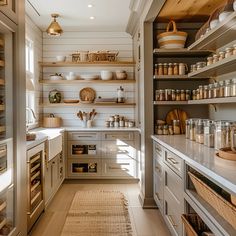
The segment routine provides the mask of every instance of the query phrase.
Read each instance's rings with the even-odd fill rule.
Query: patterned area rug
[[[73,200],[64,225],[61,236],[128,236],[132,236],[132,229],[128,209],[128,203],[124,196],[121,192],[115,191],[78,191],[75,195]]]

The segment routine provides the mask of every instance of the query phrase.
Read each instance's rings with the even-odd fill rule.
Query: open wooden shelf
[[[80,103],[54,103],[48,104],[50,103],[45,104],[41,104],[41,106],[45,108],[62,107],[86,107],[91,106],[95,107],[98,106],[103,107],[101,106],[108,107],[135,107],[136,104],[134,103],[103,103],[87,103],[89,104],[82,103],[78,102]]]
[[[156,105],[188,105],[188,101],[154,101],[153,104]]]
[[[157,48],[153,50],[153,52],[154,56],[163,57],[206,57],[210,55],[214,51],[204,50],[198,50],[180,49],[159,49]]]
[[[217,104],[232,103],[236,103],[236,97],[226,97],[224,98],[219,98],[207,99],[195,100],[191,100],[187,102],[190,104]]]
[[[121,84],[128,83],[126,84],[130,83],[134,83],[137,81],[133,80],[103,80],[99,79],[97,80],[40,80],[39,82],[43,84],[72,84],[89,83],[102,83],[107,84],[111,83],[118,84],[123,83]]]
[[[133,67],[135,64],[135,62],[129,61],[111,61],[113,62],[107,61],[97,61],[95,62],[39,62],[39,64],[43,67],[71,67],[88,66],[107,66],[118,67],[122,66],[129,67]]]
[[[157,81],[191,81],[196,80],[194,81],[199,80],[209,80],[209,78],[207,77],[188,77],[188,75],[171,75],[173,76],[167,75],[162,75],[158,76],[153,76],[153,79]]]
[[[229,16],[215,28],[211,30],[202,37],[196,41],[191,45],[187,48],[190,50],[198,50],[202,49],[215,50],[231,42],[235,37],[236,17],[236,12],[234,12]]]
[[[204,76],[209,77],[214,77],[232,72],[234,72],[236,67],[236,55],[234,55],[229,57],[215,63],[204,67],[194,72],[189,73],[188,76],[191,77],[200,77]]]

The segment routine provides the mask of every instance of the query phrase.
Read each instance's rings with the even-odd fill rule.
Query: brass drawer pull
[[[114,170],[119,170],[128,171],[130,170],[126,168],[114,167],[109,167],[109,169]]]
[[[173,221],[175,220],[173,220],[171,215],[167,215],[168,218],[173,227],[178,227],[178,225]]]
[[[175,158],[169,157],[166,159],[168,160],[173,164],[175,165],[178,164],[180,163],[174,159]]]

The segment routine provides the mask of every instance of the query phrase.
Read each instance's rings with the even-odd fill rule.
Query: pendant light
[[[49,26],[46,31],[48,35],[55,36],[60,36],[63,32],[62,28],[60,26],[56,20],[57,17],[58,19],[59,15],[60,14],[54,14],[56,13],[52,14],[51,15],[53,19],[53,20]]]

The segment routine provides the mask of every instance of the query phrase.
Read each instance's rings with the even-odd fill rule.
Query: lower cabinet
[[[45,165],[45,205],[47,206],[50,201],[62,183],[64,179],[64,165],[62,152],[57,155],[51,160],[47,163]]]

